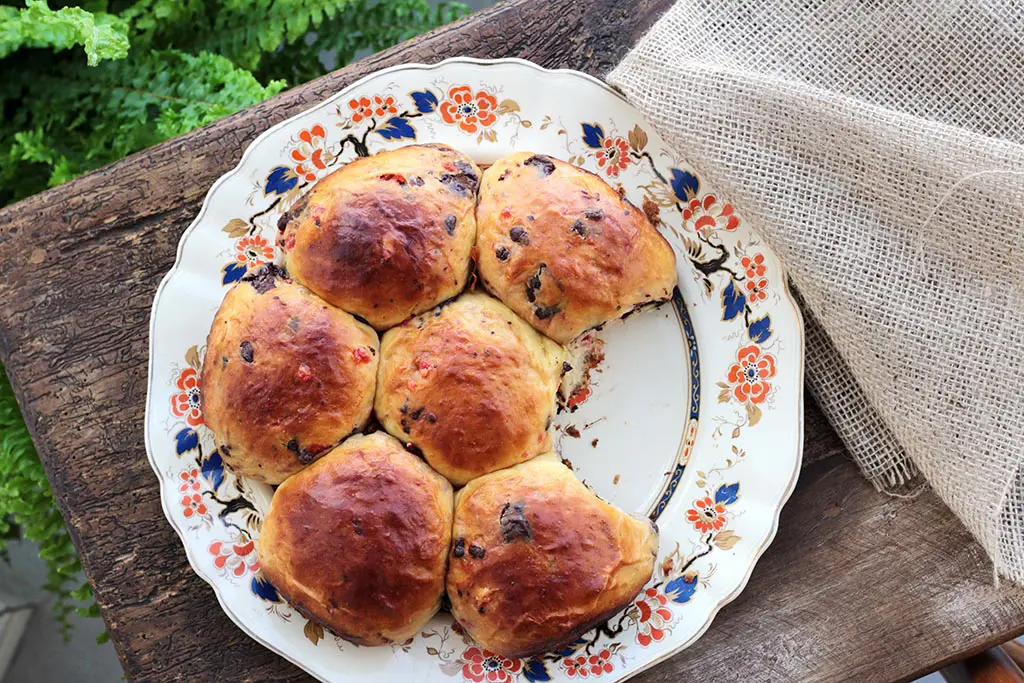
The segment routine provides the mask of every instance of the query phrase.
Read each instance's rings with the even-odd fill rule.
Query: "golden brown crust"
[[[382,331],[459,293],[467,281],[476,232],[474,209],[480,170],[467,156],[442,145],[413,145],[356,160],[319,181],[282,222],[284,233],[280,238],[289,272],[298,281],[329,302],[363,318]]]
[[[321,301],[304,288],[285,279],[273,266],[264,267],[232,288],[222,302],[208,336],[201,381],[203,419],[213,432],[225,462],[238,474],[273,484],[280,483],[366,423],[372,407],[379,348],[375,332],[348,314]]]
[[[483,173],[476,215],[479,270],[486,287],[532,325],[560,343],[566,343],[591,327],[626,314],[637,306],[670,298],[677,281],[674,251],[641,211],[624,200],[600,177],[548,156],[519,152],[500,159]]]
[[[391,437],[379,431],[368,436],[353,436],[313,465],[288,479],[277,490],[262,525],[257,545],[262,573],[291,604],[341,637],[358,644],[375,645],[405,641],[419,631],[439,609],[450,542],[453,497],[451,485]]]
[[[382,341],[375,412],[385,429],[404,441],[413,443],[436,470],[458,486],[481,474],[512,465],[550,449],[550,422],[556,408],[556,395],[565,351],[535,331],[505,306],[486,295],[469,293],[435,310],[427,312],[387,332]]]
[[[631,517],[599,499],[554,457],[544,456],[517,466],[486,475],[469,483],[456,494],[452,552],[446,584],[453,615],[478,644],[506,657],[524,657],[547,651],[573,639],[627,606],[652,576],[657,550],[657,532],[648,520]]]

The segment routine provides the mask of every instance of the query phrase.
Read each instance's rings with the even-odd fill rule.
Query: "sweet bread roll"
[[[209,332],[201,377],[203,418],[213,432],[224,461],[238,474],[276,485],[307,465],[367,422],[372,406],[378,357],[378,341],[375,331],[343,311],[325,303],[304,288],[288,280],[280,269],[269,264],[242,279],[224,298]]]
[[[313,465],[289,478],[276,491],[256,545],[263,574],[299,612],[345,639],[365,646],[404,642],[418,632],[440,608],[451,530],[453,497],[451,485],[391,437],[381,432],[351,437]]]
[[[508,658],[524,657],[549,651],[574,639],[629,605],[652,575],[658,546],[657,528],[646,518],[635,518],[600,500],[554,457],[543,456],[508,469],[498,471],[473,480],[456,494],[452,552],[446,584],[453,615],[473,639],[485,648]]]
[[[624,200],[598,176],[548,156],[522,152],[504,157],[483,172],[476,215],[479,270],[485,287],[529,323],[559,343],[567,343],[587,329],[626,314],[640,305],[670,298],[677,281],[674,251],[641,211]]]
[[[458,486],[484,473],[524,461],[551,448],[550,424],[556,408],[556,397],[564,356],[562,348],[536,332],[499,301],[482,294],[468,293],[448,304],[422,314],[383,334],[375,410],[377,418],[388,432],[419,449],[432,467]]]
[[[479,169],[468,157],[444,145],[413,145],[358,159],[320,180],[280,221],[285,264],[291,276],[327,301],[364,319],[381,331],[458,294],[466,284],[476,232],[474,211]]]

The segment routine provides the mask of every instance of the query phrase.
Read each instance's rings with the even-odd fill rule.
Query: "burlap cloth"
[[[1024,127],[1024,4],[1016,0],[680,0],[607,78],[644,112],[671,144],[723,189],[780,255],[803,299],[807,326],[807,372],[809,387],[866,476],[880,488],[897,493],[924,478],[988,550],[999,575],[1024,584]]]

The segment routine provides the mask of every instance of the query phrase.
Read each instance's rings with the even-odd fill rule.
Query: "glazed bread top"
[[[565,344],[589,328],[627,314],[637,306],[670,298],[677,281],[674,251],[641,210],[623,200],[607,183],[592,173],[547,156],[522,151],[500,159],[483,173],[476,214],[479,269],[484,285],[526,321],[556,341]]]
[[[523,657],[545,652],[572,640],[628,605],[652,576],[658,544],[657,530],[649,520],[630,516],[601,500],[554,456],[541,456],[528,462],[474,479],[456,494],[452,555],[446,585],[454,617],[481,646],[508,657]]]
[[[209,332],[201,377],[202,411],[206,425],[212,430],[225,462],[238,474],[275,485],[302,468],[365,424],[372,408],[379,348],[376,332],[347,313],[324,302],[290,280],[275,266],[264,266],[235,285],[224,298]]]
[[[327,301],[368,321],[375,329],[384,330],[461,292],[467,281],[476,234],[474,211],[480,169],[466,156],[444,145],[412,145],[355,160],[320,180],[279,222],[286,266],[294,278]]]
[[[430,465],[458,486],[486,472],[512,465],[550,449],[550,424],[556,408],[556,396],[564,358],[564,349],[534,330],[499,301],[481,293],[468,293],[443,306],[420,315],[384,334],[375,403],[376,415],[388,432],[420,449]]]
[[[450,538],[453,500],[451,485],[389,435],[379,432],[351,437],[313,465],[288,479],[276,491],[262,527],[257,548],[263,574],[300,612],[347,640],[366,645],[401,643],[416,634],[440,607]]]

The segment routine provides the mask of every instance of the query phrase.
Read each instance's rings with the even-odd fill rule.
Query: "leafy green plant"
[[[288,85],[305,82],[366,52],[378,50],[464,15],[468,7],[453,1],[432,5],[426,0],[93,0],[65,3],[27,0],[23,3],[0,0],[0,206],[21,199],[173,136],[179,135],[278,93]],[[66,635],[68,615],[77,602],[82,615],[99,615],[89,585],[82,581],[78,560],[5,374],[0,370],[0,557],[9,539],[23,538],[36,542],[50,572],[45,587],[55,595],[55,615]]]

